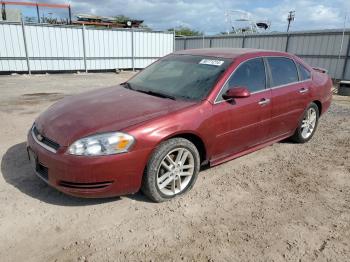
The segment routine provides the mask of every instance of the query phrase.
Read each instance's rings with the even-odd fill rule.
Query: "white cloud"
[[[144,19],[145,23],[156,29],[166,29],[175,26],[184,25],[208,33],[216,33],[227,30],[224,13],[226,9],[238,9],[245,10],[253,14],[257,19],[269,19],[272,23],[272,30],[277,31],[285,31],[287,26],[286,16],[291,9],[296,11],[295,21],[292,24],[291,30],[304,30],[328,28],[342,28],[345,12],[350,9],[350,0],[283,0],[261,1],[246,0],[244,1],[222,0],[202,1],[204,0],[181,0],[177,1],[171,0],[74,0],[69,1],[72,6],[73,13],[92,13],[102,15],[110,16],[122,14],[138,19]],[[43,2],[48,2],[57,3],[57,0],[40,0]]]
[[[320,29],[339,28],[343,26],[343,21],[345,13],[343,10],[347,10],[343,6],[350,5],[349,3],[340,1],[337,3],[330,1],[319,1],[303,0],[295,1],[285,0],[270,8],[256,8],[255,13],[259,16],[264,16],[272,21],[272,30],[284,31],[287,26],[287,15],[290,10],[296,11],[295,16],[295,21],[292,22],[291,30],[303,30]]]

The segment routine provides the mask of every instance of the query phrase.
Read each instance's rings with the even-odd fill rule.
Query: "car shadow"
[[[298,144],[289,138],[285,138],[287,139],[284,139],[278,142],[278,143],[285,144]]]
[[[79,206],[94,205],[120,200],[120,197],[91,199],[74,197],[64,194],[49,186],[35,175],[28,159],[26,148],[26,143],[22,142],[11,147],[6,151],[1,161],[1,171],[5,181],[19,190],[23,193],[29,196],[50,204],[64,206]]]

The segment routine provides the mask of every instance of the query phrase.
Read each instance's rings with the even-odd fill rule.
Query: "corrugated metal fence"
[[[204,37],[186,37],[176,38],[176,50],[203,48],[221,48],[225,47],[240,48],[255,48],[290,52],[295,54],[302,58],[311,65],[327,69],[332,77],[338,79],[345,79],[350,80],[350,30],[346,30],[343,37],[343,30],[325,30],[323,31],[294,32],[289,34],[283,33],[257,34],[251,35],[239,35]]]
[[[95,29],[78,26],[64,26],[36,24],[22,24],[16,23],[0,22],[0,72],[33,71],[54,71],[91,70],[126,69],[143,68],[164,55],[171,53],[174,49],[174,36],[172,32],[151,32],[138,30],[114,29]]]

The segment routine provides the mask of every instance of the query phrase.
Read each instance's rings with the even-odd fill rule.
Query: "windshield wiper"
[[[147,94],[155,96],[169,99],[174,100],[175,100],[177,99],[173,96],[167,94],[155,92],[156,91],[146,90],[141,90],[137,89],[137,91],[135,88],[135,92],[136,91]]]
[[[148,90],[136,89],[132,87],[131,86],[128,82],[124,82],[124,83],[119,84],[126,88],[131,90],[147,94],[159,97],[166,98],[174,100],[176,100],[177,99],[173,96],[167,94],[159,93],[154,91]]]
[[[121,85],[126,88],[131,90],[135,90],[135,89],[131,87],[131,86],[128,82],[124,82],[119,85]]]

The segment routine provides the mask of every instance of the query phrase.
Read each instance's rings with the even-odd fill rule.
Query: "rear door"
[[[301,116],[306,107],[309,100],[309,90],[306,81],[299,81],[299,75],[295,61],[287,57],[266,57],[271,79],[271,95],[272,107],[271,124],[269,134],[269,139],[277,138],[294,132]]]
[[[213,125],[216,125],[212,129],[216,131],[215,138],[215,144],[213,150],[213,160],[240,152],[266,140],[269,129],[269,122],[271,115],[271,92],[267,87],[265,68],[264,62],[262,58],[254,58],[241,63],[226,82],[218,96],[213,107]],[[246,98],[238,98],[227,101],[221,97],[229,88],[246,87],[251,91],[251,96]]]

